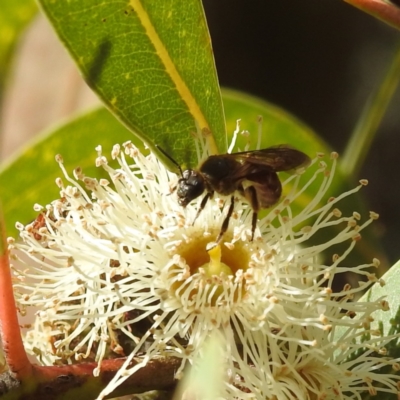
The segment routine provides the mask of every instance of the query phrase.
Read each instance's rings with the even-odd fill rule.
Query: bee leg
[[[258,218],[258,212],[254,211],[253,210],[252,223],[252,231],[251,240],[249,241],[253,241],[254,237],[254,235],[255,231]]]
[[[257,223],[258,212],[260,208],[259,202],[257,196],[257,192],[254,186],[250,186],[245,189],[241,188],[240,191],[249,202],[253,210],[252,221],[252,232],[250,241],[253,241],[254,237],[254,235]]]
[[[228,228],[230,219],[232,215],[234,208],[234,196],[231,196],[231,203],[226,216],[221,227],[221,229],[216,241],[216,243],[219,243],[224,235]]]
[[[192,227],[193,226],[198,217],[203,209],[204,209],[206,204],[209,199],[213,197],[214,192],[208,192],[204,197],[201,202],[195,217],[192,223]]]

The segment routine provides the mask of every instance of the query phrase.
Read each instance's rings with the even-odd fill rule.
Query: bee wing
[[[311,161],[309,157],[306,154],[287,145],[279,145],[264,149],[234,153],[226,155],[244,164],[261,165],[270,167],[275,171],[289,171],[296,168],[307,166]]]

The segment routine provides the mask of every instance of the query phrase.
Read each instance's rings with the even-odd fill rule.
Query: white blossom
[[[127,361],[100,396],[105,396],[157,355],[178,357],[183,360],[177,378],[183,374],[184,367],[202,355],[204,344],[211,333],[217,333],[223,338],[222,361],[226,367],[226,377],[220,388],[223,399],[359,399],[363,393],[389,392],[398,393],[398,379],[394,372],[379,373],[384,365],[398,370],[397,361],[384,356],[386,344],[394,337],[383,337],[369,328],[373,311],[389,308],[386,301],[360,302],[353,299],[378,279],[370,270],[379,265],[378,259],[358,266],[347,265],[346,258],[361,237],[360,232],[378,216],[372,212],[363,223],[358,212],[345,217],[338,208],[341,200],[360,189],[366,182],[340,196],[326,200],[336,165],[337,153],[326,160],[321,154],[316,157],[305,175],[294,173],[283,182],[285,193],[281,201],[259,220],[254,241],[250,242],[252,210],[244,200],[237,198],[233,217],[220,245],[209,246],[218,235],[226,210],[224,199],[217,196],[209,202],[193,224],[201,197],[184,209],[178,205],[173,189],[179,177],[167,171],[152,153],[145,156],[129,142],[113,148],[112,157],[119,163],[117,168],[111,167],[99,146],[96,165],[104,169],[110,178],[97,180],[86,176],[77,168],[72,179],[64,168],[61,157],[56,157],[65,177],[56,181],[60,189],[60,198],[43,208],[35,206],[40,213],[35,222],[26,226],[18,225],[22,242],[9,241],[12,253],[17,301],[22,312],[37,309],[33,324],[24,337],[26,349],[44,365],[69,364],[85,361],[96,361],[100,367],[105,358],[127,356]],[[348,272],[358,275],[359,284],[336,290],[332,282]],[[322,263],[324,254],[337,244],[347,245],[340,254],[333,254],[330,262]],[[337,228],[329,240],[319,240],[321,233],[333,226]],[[318,187],[317,194],[310,198],[306,189],[311,185]],[[138,355],[144,361],[132,368],[128,364]],[[302,207],[292,208],[295,201]]]

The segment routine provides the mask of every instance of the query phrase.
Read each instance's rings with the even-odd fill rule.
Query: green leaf
[[[0,198],[3,204],[3,210],[6,223],[6,230],[8,235],[16,235],[15,223],[18,221],[24,224],[34,220],[38,213],[33,210],[33,205],[37,203],[44,206],[59,197],[59,189],[55,183],[55,179],[63,174],[55,160],[55,154],[61,154],[64,158],[64,165],[70,174],[75,167],[80,166],[88,176],[98,177],[102,170],[95,167],[95,159],[97,155],[95,147],[100,144],[105,155],[109,154],[114,144],[132,140],[139,148],[143,148],[143,144],[137,139],[106,110],[102,108],[82,116],[51,132],[42,135],[36,142],[27,144],[26,148],[0,169]]]
[[[381,278],[386,282],[383,286],[378,283],[374,284],[371,289],[363,295],[360,301],[375,301],[381,298],[389,302],[390,310],[386,311],[377,311],[373,314],[374,320],[371,324],[371,328],[379,330],[386,336],[400,333],[400,298],[399,294],[400,280],[400,260]],[[400,348],[397,342],[396,351],[396,357],[400,357]]]
[[[365,323],[370,323],[369,329],[379,331],[382,337],[387,337],[400,334],[400,298],[399,294],[400,278],[400,262],[399,260],[382,278],[386,284],[376,283],[357,301],[364,302],[387,301],[390,307],[388,311],[378,310],[372,313],[373,321],[367,320],[363,314],[353,317],[360,318],[360,328]],[[382,356],[382,364],[385,365],[385,358],[393,358],[398,360],[400,357],[399,337],[394,337],[385,347],[388,353]],[[390,393],[386,393],[382,391],[378,396],[374,396],[367,393],[361,397],[365,400],[379,398],[379,400],[394,400],[398,399],[398,395]],[[343,341],[343,335],[347,335],[348,325],[336,326],[333,333],[334,337],[333,340],[339,341]],[[394,371],[388,366],[376,371],[376,373],[399,374],[399,372]],[[360,348],[359,352],[352,356],[356,359],[364,350]],[[355,337],[354,340],[362,341],[369,337]],[[378,341],[379,336],[375,337]]]
[[[214,153],[226,147],[226,141],[223,112],[208,30],[200,0],[165,0],[161,1],[137,0],[122,2],[87,0],[71,0],[67,1],[39,0],[58,34],[69,50],[88,83],[103,100],[107,106],[124,124],[153,149],[156,143],[181,164],[195,165],[197,160],[191,133],[196,132],[196,123],[200,129],[208,129],[214,134],[208,136],[209,145]],[[171,169],[177,169],[163,154],[159,155]]]
[[[359,301],[375,301],[384,300],[389,303],[389,310],[385,311],[381,310],[376,311],[371,315],[374,319],[371,323],[371,328],[380,331],[382,336],[386,337],[400,334],[400,298],[399,294],[400,280],[400,260],[382,277],[385,283],[384,287],[379,283],[374,284],[371,289],[362,296]],[[385,346],[387,353],[383,358],[388,357],[396,359],[400,359],[400,342],[399,337],[393,339]],[[378,396],[365,396],[362,398],[372,400],[377,397],[381,400],[394,400],[398,399],[398,395],[380,392]],[[380,372],[391,373],[398,375],[398,371],[391,371],[389,367]],[[340,338],[340,335],[343,330],[338,330],[336,338]]]
[[[390,309],[387,311],[377,311],[372,315],[374,320],[371,324],[371,329],[379,329],[384,336],[397,335],[400,333],[400,298],[399,294],[400,280],[400,260],[382,277],[386,284],[382,286],[378,283],[373,286],[359,301],[373,301],[381,298],[388,301]],[[395,338],[386,346],[387,352],[387,356],[399,359],[400,357],[400,343],[399,338]],[[386,400],[394,400],[398,399],[398,395],[382,393],[379,397],[379,399]],[[368,397],[372,400],[374,397]]]
[[[31,20],[37,11],[37,7],[34,0],[1,0],[0,13],[0,97],[2,93],[4,84],[14,49],[20,35],[26,26]]]

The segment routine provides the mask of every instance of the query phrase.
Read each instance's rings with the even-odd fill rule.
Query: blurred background
[[[287,110],[308,124],[339,153],[343,152],[370,93],[381,82],[400,41],[399,32],[368,15],[339,0],[252,0],[203,0],[211,35],[218,73],[221,85],[261,97]],[[21,42],[4,98],[1,120],[0,156],[2,161],[36,135],[71,114],[98,103],[84,83],[42,15],[30,26]],[[398,260],[400,253],[400,179],[397,174],[400,167],[400,94],[396,93],[376,137],[361,173],[354,179],[367,178],[370,183],[363,191],[370,209],[382,215],[377,225],[382,243],[392,263]]]

